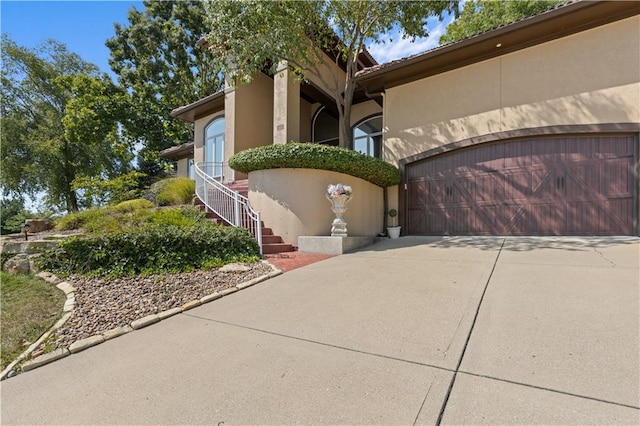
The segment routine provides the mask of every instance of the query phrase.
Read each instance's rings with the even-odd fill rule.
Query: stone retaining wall
[[[15,241],[5,241],[0,244],[0,252],[3,258],[2,270],[9,273],[20,274],[34,274],[39,272],[34,262],[34,258],[44,251],[49,249],[54,248],[58,245],[59,239],[51,240]]]

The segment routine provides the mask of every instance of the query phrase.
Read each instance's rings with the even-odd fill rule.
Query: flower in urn
[[[336,216],[336,217],[332,223],[331,234],[333,236],[347,237],[347,225],[342,216],[346,212],[347,208],[346,206],[352,197],[352,189],[349,185],[337,184],[331,184],[327,186],[326,198],[332,203],[332,210]]]

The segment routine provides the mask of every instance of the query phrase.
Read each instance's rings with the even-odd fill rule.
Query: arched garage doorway
[[[554,135],[505,140],[474,145],[431,156],[406,164],[405,171],[407,182],[407,232],[411,235],[638,235],[638,184],[636,174],[638,142],[636,134],[618,135]]]

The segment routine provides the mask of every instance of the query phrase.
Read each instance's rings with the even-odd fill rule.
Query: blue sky
[[[403,39],[401,33],[392,32],[379,38],[383,43],[369,45],[367,48],[378,62],[382,63],[424,52],[437,47],[440,36],[444,34],[447,25],[453,20],[453,16],[447,16],[441,21],[437,18],[428,18],[427,25],[429,37],[416,39],[413,43],[410,39]]]
[[[32,48],[51,38],[66,44],[69,50],[78,54],[86,61],[96,64],[102,71],[111,73],[108,63],[109,51],[105,45],[106,40],[114,36],[114,23],[127,24],[127,11],[134,5],[139,11],[144,8],[141,1],[22,1],[0,0],[0,17],[2,33],[7,33],[20,45]],[[373,44],[368,47],[374,57],[381,63],[408,56],[428,50],[437,46],[439,37],[452,18],[440,22],[434,18],[428,21],[430,36],[426,39],[419,39],[413,44],[395,32],[382,38],[385,44]]]
[[[9,34],[14,41],[20,45],[32,48],[51,38],[65,44],[69,50],[78,54],[85,60],[95,64],[104,72],[111,72],[108,63],[109,51],[104,42],[115,35],[114,26],[115,21],[123,24],[127,24],[127,11],[133,6],[140,10],[144,8],[141,1],[136,2],[132,1],[14,1],[0,0],[1,32]]]

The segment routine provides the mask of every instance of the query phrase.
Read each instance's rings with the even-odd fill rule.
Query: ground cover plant
[[[45,252],[37,261],[42,269],[64,276],[70,274],[84,274],[116,277],[140,274],[177,273],[222,266],[227,263],[257,261],[259,257],[259,247],[253,236],[243,229],[222,226],[207,222],[202,224],[184,226],[149,224],[136,229],[108,234],[71,237],[61,242],[57,248]]]
[[[85,235],[70,237],[60,242],[57,248],[45,252],[37,260],[40,268],[60,275],[79,274],[116,277],[149,274],[188,272],[198,269],[208,269],[234,262],[251,262],[259,260],[259,246],[248,230],[218,225],[207,220],[203,212],[192,206],[184,206],[177,208],[151,208],[142,200],[131,200],[112,207],[87,211],[68,216],[59,223],[60,227],[85,230]]]
[[[2,328],[0,349],[1,357],[1,371],[27,348],[27,343],[33,343],[60,318],[65,300],[65,294],[54,286],[38,278],[27,275],[12,275],[0,271],[0,303],[2,307],[0,318]]]
[[[151,201],[144,199],[136,199],[122,202],[114,206],[90,209],[56,219],[56,227],[57,231],[81,230],[89,234],[102,234],[112,232],[120,232],[141,226],[148,223],[169,224],[177,224],[198,223],[205,220],[205,215],[200,210],[193,206],[182,206],[175,208],[156,209]]]

